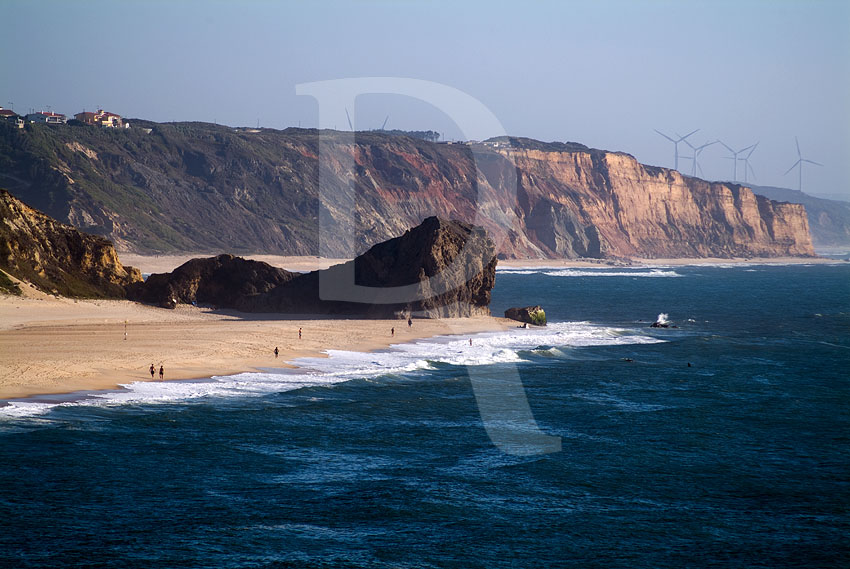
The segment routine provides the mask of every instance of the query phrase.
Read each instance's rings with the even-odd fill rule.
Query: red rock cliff
[[[545,143],[517,137],[479,144],[437,144],[405,136],[367,132],[355,134],[321,131],[323,148],[332,149],[322,167],[323,191],[319,191],[320,132],[312,129],[248,130],[200,123],[146,124],[151,128],[112,132],[101,129],[61,126],[22,130],[0,127],[0,157],[5,160],[0,179],[15,196],[55,217],[111,239],[124,251],[215,251],[353,257],[434,215],[483,226],[495,241],[502,256],[523,258],[626,257],[702,257],[813,255],[804,206],[769,201],[740,186],[706,182],[666,169],[642,165],[629,155],[590,149],[577,143]]]

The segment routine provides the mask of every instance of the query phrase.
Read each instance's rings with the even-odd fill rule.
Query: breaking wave
[[[0,409],[0,417],[22,417],[42,414],[57,406],[113,406],[117,405],[170,403],[211,397],[256,396],[316,386],[327,386],[351,380],[391,375],[426,373],[437,365],[472,366],[521,363],[524,355],[542,349],[556,357],[565,349],[592,346],[659,343],[663,341],[634,330],[594,325],[588,322],[551,323],[545,328],[518,329],[461,336],[446,336],[395,345],[388,349],[374,352],[359,352],[329,349],[326,357],[299,358],[293,361],[297,369],[276,369],[225,376],[217,376],[204,380],[130,383],[117,390],[86,392],[74,401],[57,402],[55,397],[49,402],[32,399],[11,401]]]

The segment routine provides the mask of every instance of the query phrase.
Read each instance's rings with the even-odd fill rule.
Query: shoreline
[[[634,258],[629,260],[563,259],[546,260],[542,259],[522,259],[500,260],[497,267],[512,269],[563,268],[597,268],[601,269],[622,268],[647,268],[681,266],[750,265],[789,265],[798,264],[802,265],[821,264],[844,264],[846,261],[821,257],[761,257],[743,258],[734,258]]]
[[[469,334],[513,328],[516,322],[495,316],[446,319],[415,319],[412,329],[402,320],[373,320],[302,315],[253,314],[180,305],[174,311],[124,300],[100,300],[63,298],[43,293],[22,282],[23,297],[0,295],[0,401],[79,392],[115,389],[137,381],[150,382],[149,365],[165,366],[165,381],[195,380],[265,369],[295,367],[291,362],[300,357],[324,357],[326,350],[375,351],[397,344],[451,334]],[[789,258],[685,259],[634,259],[631,263],[595,260],[501,260],[500,267],[511,269],[564,268],[595,268],[599,269],[699,265],[726,265],[845,264],[838,259],[793,257]],[[309,269],[308,265],[329,264],[339,260],[266,256],[256,257],[278,266]],[[189,256],[135,257],[132,261],[143,261],[143,271],[171,270]],[[298,328],[303,329],[303,338],[298,340]],[[273,352],[276,346],[281,351],[276,359]]]
[[[510,259],[497,261],[500,268],[522,269],[531,268],[608,268],[674,266],[686,266],[744,264],[776,265],[799,264],[839,264],[847,261],[822,257],[784,257],[718,258],[638,258],[618,260],[594,259]],[[206,253],[171,255],[142,255],[127,253],[118,253],[122,263],[137,268],[144,274],[169,272],[193,258],[213,256],[217,253]],[[260,254],[241,255],[245,258],[265,262],[273,266],[295,272],[309,272],[345,262],[350,259],[336,259],[311,256],[287,256]]]
[[[290,362],[300,357],[324,357],[327,350],[374,351],[396,344],[451,334],[473,334],[512,328],[513,321],[495,317],[436,319],[415,319],[411,328],[402,320],[374,320],[239,313],[181,305],[173,311],[122,300],[78,300],[52,297],[26,298],[2,296],[0,303],[0,402],[49,395],[64,395],[76,392],[121,389],[122,385],[139,381],[151,382],[149,365],[165,366],[165,381],[195,380],[272,368],[296,367]],[[279,357],[273,354],[275,347],[279,347]],[[298,328],[304,331],[298,340]],[[127,336],[124,340],[125,320]]]

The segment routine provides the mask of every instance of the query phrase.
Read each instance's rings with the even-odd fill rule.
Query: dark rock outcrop
[[[544,325],[547,323],[545,312],[540,305],[517,308],[510,308],[505,311],[505,317],[511,319],[521,322],[537,325]]]
[[[359,131],[351,145],[349,133],[321,131],[328,153],[322,165],[324,188],[339,192],[321,200],[325,250],[319,249],[319,131],[310,129],[237,129],[204,123],[152,123],[132,119],[134,128],[118,131],[85,127],[32,125],[21,131],[0,123],[0,182],[24,201],[80,228],[109,237],[120,249],[140,252],[218,250],[295,255],[323,255],[350,258],[433,215],[482,225],[497,242],[504,258],[575,258],[808,256],[814,253],[804,206],[778,203],[757,195],[743,185],[699,180],[669,169],[642,165],[629,154],[592,149],[577,143],[546,143],[514,137],[478,144],[438,144],[405,136]],[[351,222],[356,230],[352,239],[336,229]],[[352,187],[351,196],[337,189]]]
[[[111,242],[103,237],[84,233],[70,226],[59,222],[45,214],[28,206],[12,196],[5,190],[0,189],[0,269],[17,278],[30,283],[45,292],[74,297],[121,298],[125,297],[125,286],[143,280],[138,269],[122,266]]]
[[[386,318],[404,318],[410,315],[422,317],[460,317],[489,314],[490,292],[495,283],[496,252],[494,244],[483,229],[461,222],[430,217],[401,236],[376,245],[350,262],[302,275],[282,284],[265,294],[242,298],[236,305],[240,310],[252,312],[331,314]]]
[[[128,288],[128,298],[135,300],[168,308],[175,308],[178,303],[198,303],[224,308],[234,308],[242,299],[267,292],[279,285],[293,279],[297,274],[258,261],[248,260],[226,254],[214,257],[193,259],[185,263],[170,273],[153,274],[143,283],[136,283]]]

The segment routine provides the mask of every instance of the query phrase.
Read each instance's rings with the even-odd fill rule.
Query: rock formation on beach
[[[190,304],[195,303],[227,308],[233,308],[238,299],[267,292],[275,287],[292,279],[296,274],[264,263],[223,254],[215,257],[192,259],[169,273],[150,275],[144,283],[139,282],[128,287],[128,298],[135,300],[168,308],[175,308],[178,303]]]
[[[130,298],[173,309],[178,303],[196,302],[245,311],[296,314],[330,314],[380,318],[431,317],[457,317],[489,314],[490,291],[494,285],[496,261],[495,245],[482,229],[465,223],[431,217],[402,235],[376,245],[352,261],[323,270],[304,274],[291,273],[264,263],[226,255],[205,259],[193,259],[169,273],[151,275],[145,283],[130,286]]]
[[[538,305],[534,306],[528,306],[520,308],[510,308],[506,310],[504,314],[506,318],[530,324],[545,326],[547,322],[545,312],[541,306]]]
[[[122,266],[112,244],[103,237],[84,233],[68,225],[60,223],[45,214],[26,205],[0,188],[0,269],[23,281],[27,281],[45,292],[74,297],[91,297],[124,298],[125,287],[143,279],[137,269]]]
[[[804,206],[773,202],[738,184],[703,181],[669,169],[643,165],[628,154],[592,149],[578,143],[546,143],[512,136],[474,144],[442,144],[400,135],[372,132],[345,133],[310,129],[240,129],[201,123],[152,123],[135,119],[131,129],[117,131],[70,126],[29,125],[21,131],[0,123],[0,179],[17,197],[65,222],[112,239],[119,249],[144,253],[210,250],[274,254],[317,255],[350,258],[434,215],[484,226],[505,258],[565,258],[806,256],[814,254]],[[320,133],[327,153],[323,168],[322,197],[319,190]],[[351,237],[341,230],[350,221],[355,229]],[[320,203],[324,238],[320,244]]]
[[[378,318],[402,318],[411,315],[422,317],[462,317],[489,314],[490,292],[495,283],[496,253],[494,243],[482,229],[466,223],[431,217],[400,236],[376,245],[352,261],[323,270],[309,273],[282,284],[265,294],[244,298],[236,305],[241,310],[255,312],[307,313],[357,315]],[[356,292],[350,284],[368,288]]]

